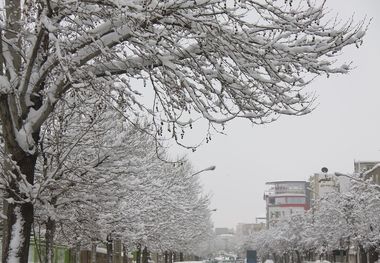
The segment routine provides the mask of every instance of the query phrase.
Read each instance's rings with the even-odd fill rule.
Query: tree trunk
[[[15,204],[7,204],[7,220],[5,232],[5,236],[3,238],[3,249],[2,262],[13,262],[28,263],[28,256],[30,241],[30,237],[31,227],[33,220],[33,206],[31,203]]]
[[[184,261],[184,256],[182,252],[180,252],[179,257],[179,261],[182,262]]]
[[[378,251],[377,253],[374,247],[371,247],[369,250],[368,256],[369,258],[369,263],[373,263],[377,261],[378,261],[379,257],[377,256],[379,256]]]
[[[27,101],[25,94],[19,94],[15,92],[0,95],[0,117],[2,124],[2,134],[4,141],[6,157],[2,161],[5,168],[4,174],[2,176],[5,181],[7,186],[4,192],[4,199],[15,200],[18,202],[6,203],[4,211],[7,217],[4,227],[2,242],[2,262],[11,262],[28,263],[31,229],[34,217],[34,209],[32,201],[26,192],[20,191],[20,183],[27,191],[34,182],[34,174],[37,155],[37,144],[39,140],[40,127],[34,127],[31,137],[22,135],[17,139],[17,132],[23,129],[22,126],[27,116],[29,110],[23,102]],[[0,75],[5,76],[9,79],[12,74],[8,71],[8,67],[12,66],[16,74],[20,74],[22,61],[21,54],[17,49],[21,49],[21,39],[19,34],[21,31],[22,6],[25,1],[19,0],[5,0],[3,8],[5,9],[5,20],[7,29],[3,36],[9,41],[3,41],[0,45]],[[32,107],[35,111],[40,108],[42,101],[42,97],[36,96],[30,100],[34,103]],[[3,57],[5,50],[9,52],[13,65],[7,65]],[[19,144],[20,140],[28,141],[28,145],[32,145],[36,148],[22,149]],[[20,100],[16,94],[21,95]]]
[[[122,247],[121,240],[118,238],[116,238],[114,242],[113,257],[113,263],[122,263],[122,256],[121,258],[122,251]]]
[[[78,243],[77,241],[76,250],[76,263],[81,263],[81,245],[80,240]]]
[[[301,256],[299,251],[297,249],[296,251],[297,259],[297,263],[301,263]]]
[[[168,262],[170,263],[173,263],[173,253],[171,252],[169,252],[169,258],[168,256],[169,260]]]
[[[43,260],[47,263],[51,263],[54,262],[54,239],[56,227],[56,222],[49,216],[47,221],[46,224],[45,243],[46,241],[45,259]]]
[[[128,253],[127,248],[125,244],[123,244],[123,263],[128,263]]]
[[[7,126],[3,122],[3,133],[5,140],[5,150],[16,164],[17,164],[18,168],[13,167],[16,166],[8,160],[3,160],[5,168],[5,173],[3,176],[8,182],[8,186],[4,194],[4,199],[12,200],[10,202],[6,202],[5,209],[7,219],[4,225],[2,255],[2,262],[12,262],[15,260],[21,263],[27,263],[30,241],[31,228],[34,217],[34,209],[33,205],[25,194],[20,191],[20,183],[24,186],[28,184],[32,185],[34,181],[34,172],[36,161],[36,154],[32,155],[24,152],[14,143],[10,140],[12,139],[7,136],[11,136],[8,129],[12,129],[11,127]],[[4,105],[0,102],[1,119],[7,116],[7,112],[2,110]],[[17,203],[13,202],[14,199]]]
[[[136,263],[141,263],[141,245],[139,244],[137,245],[136,258]]]
[[[165,251],[164,254],[164,263],[168,263],[168,251]]]
[[[367,257],[366,252],[363,247],[364,246],[359,245],[360,262],[361,263],[367,263]]]
[[[96,263],[96,253],[97,255],[96,251],[97,247],[96,241],[92,241],[91,248],[91,263]]]
[[[2,244],[2,262],[10,262],[17,261],[20,263],[27,263],[29,250],[31,229],[34,217],[34,208],[32,203],[28,194],[20,190],[20,185],[24,189],[29,189],[34,183],[34,175],[37,156],[37,150],[33,154],[24,152],[18,144],[15,138],[15,131],[11,120],[12,116],[8,101],[9,97],[6,95],[0,95],[0,116],[2,123],[2,128],[5,147],[4,147],[6,155],[4,160],[2,160],[5,169],[2,178],[8,183],[4,193],[4,200],[8,200],[5,204],[4,211],[7,218],[4,224],[4,228]],[[39,131],[32,135],[35,142],[37,142],[39,137]]]
[[[110,233],[108,236],[107,234],[107,246],[106,244],[107,250],[107,263],[113,263],[113,241]]]
[[[142,263],[148,263],[148,252],[147,247],[144,247],[142,254]]]

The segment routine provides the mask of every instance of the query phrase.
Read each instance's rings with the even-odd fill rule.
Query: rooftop
[[[284,184],[285,183],[308,183],[305,181],[274,181],[272,182],[266,182],[267,185]]]

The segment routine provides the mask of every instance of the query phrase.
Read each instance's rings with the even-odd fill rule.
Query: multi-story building
[[[305,181],[278,181],[274,182],[267,182],[266,184],[270,186],[270,189],[265,192],[264,197],[266,201],[266,209],[267,227],[269,228],[273,226],[276,222],[282,218],[287,217],[293,214],[302,214],[310,208],[310,192],[308,189],[309,183]]]
[[[340,181],[346,179],[344,178],[341,179],[333,174],[321,173],[316,173],[309,178],[310,190],[310,198],[312,201],[324,196],[329,193],[335,191],[340,191],[341,184]]]
[[[358,174],[366,179],[372,178],[373,182],[380,185],[380,162],[378,161],[354,161],[354,173]]]
[[[361,174],[371,169],[375,166],[380,163],[379,161],[354,161],[354,173]]]

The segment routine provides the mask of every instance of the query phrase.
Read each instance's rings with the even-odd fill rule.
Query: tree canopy
[[[7,204],[6,213],[8,218],[4,238],[3,261],[19,258],[21,262],[27,262],[30,228],[33,221],[34,205],[29,198],[34,190],[36,160],[38,156],[38,145],[41,140],[41,128],[56,109],[58,102],[65,99],[68,94],[84,101],[102,101],[116,110],[132,123],[144,113],[150,115],[155,128],[153,135],[162,135],[166,129],[179,144],[185,128],[191,127],[198,117],[206,119],[210,125],[221,125],[234,118],[245,118],[254,123],[263,123],[273,121],[280,115],[301,115],[310,112],[313,99],[302,90],[313,78],[321,74],[346,73],[351,69],[349,64],[337,64],[335,58],[346,46],[362,44],[366,29],[366,21],[341,21],[327,16],[325,1],[306,1],[202,0],[167,0],[163,1],[149,0],[4,0],[3,14],[1,18],[0,71],[0,115],[3,145],[3,162],[1,169],[6,199],[15,201]],[[144,103],[143,93],[149,87],[154,96],[152,103]],[[18,247],[10,247],[13,238],[21,243]],[[136,80],[144,83],[145,87],[136,84]]]

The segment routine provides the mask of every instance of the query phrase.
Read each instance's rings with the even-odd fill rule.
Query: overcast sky
[[[227,135],[214,136],[212,142],[201,147],[194,153],[187,153],[197,170],[213,165],[217,167],[214,172],[206,172],[200,175],[206,191],[212,193],[212,209],[216,208],[213,217],[215,227],[235,227],[238,222],[254,222],[256,217],[265,215],[265,204],[263,197],[265,182],[279,180],[307,180],[312,173],[319,172],[324,165],[332,172],[352,172],[354,160],[380,160],[380,92],[378,80],[380,76],[380,12],[380,0],[328,0],[327,5],[335,12],[346,18],[354,14],[357,21],[367,15],[373,19],[363,45],[360,49],[352,48],[344,54],[343,61],[353,61],[356,68],[348,75],[333,76],[328,79],[322,77],[311,84],[310,90],[315,91],[317,96],[317,108],[310,115],[299,117],[283,117],[276,122],[261,126],[253,126],[247,121],[237,120],[228,124],[226,129]]]

